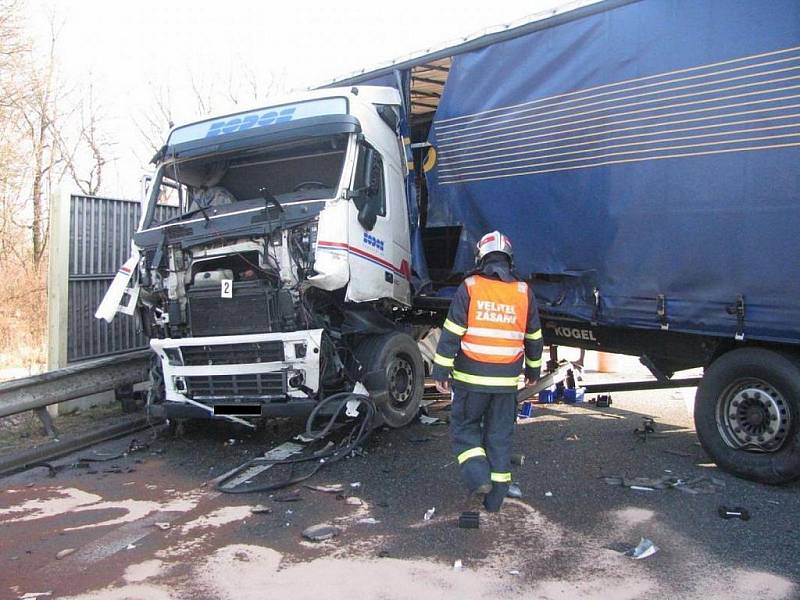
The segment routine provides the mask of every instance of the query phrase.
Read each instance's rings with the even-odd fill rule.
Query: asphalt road
[[[268,494],[227,495],[214,491],[211,479],[290,438],[302,428],[299,422],[281,422],[255,433],[222,423],[190,427],[176,440],[162,432],[146,449],[86,468],[65,468],[52,478],[41,468],[0,480],[0,598],[18,598],[27,593],[52,593],[40,598],[292,598],[582,598],[800,598],[800,484],[777,488],[739,480],[716,469],[698,446],[687,408],[692,391],[667,390],[614,395],[613,407],[552,405],[536,407],[535,417],[518,425],[514,446],[528,458],[514,473],[524,492],[523,499],[507,503],[500,515],[482,515],[479,530],[460,530],[454,524],[464,502],[445,426],[414,424],[402,430],[380,430],[370,440],[363,455],[324,468],[309,484],[344,484],[344,494],[324,493],[300,487],[298,502],[278,502]],[[702,476],[717,478],[717,491],[695,495],[675,489],[640,491],[607,484],[600,476],[659,478],[666,475],[689,479]],[[66,466],[83,457],[107,458],[129,447],[130,436],[57,461]],[[302,539],[304,528],[326,521],[340,530],[338,537],[317,544]],[[660,550],[638,562],[620,553],[644,537],[651,539]],[[749,521],[720,519],[718,505],[743,506],[753,515]],[[657,432],[643,441],[633,431],[646,415],[655,418]],[[286,477],[277,467],[256,480]],[[269,507],[272,513],[252,514],[254,505]],[[448,411],[438,405],[434,413],[446,420]],[[423,514],[435,507],[433,518],[424,521]],[[149,442],[149,433],[141,432],[137,439]]]

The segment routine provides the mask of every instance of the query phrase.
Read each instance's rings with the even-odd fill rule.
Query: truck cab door
[[[348,249],[351,274],[346,296],[347,300],[359,302],[389,298],[408,303],[408,299],[404,297],[402,285],[395,284],[397,280],[404,277],[401,267],[401,260],[395,241],[393,221],[398,218],[405,218],[405,214],[395,215],[397,202],[392,202],[395,196],[396,181],[387,168],[386,162],[378,150],[366,143],[362,143],[358,154],[354,178],[352,206],[349,212]]]

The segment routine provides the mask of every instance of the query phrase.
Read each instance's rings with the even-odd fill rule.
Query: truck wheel
[[[356,354],[366,373],[380,371],[385,372],[388,388],[387,392],[373,396],[386,425],[393,428],[399,428],[411,422],[417,414],[424,389],[424,364],[417,343],[408,335],[396,332],[368,338],[357,347]]]
[[[800,477],[800,362],[781,353],[759,348],[743,348],[724,354],[707,368],[697,391],[694,410],[695,427],[702,446],[721,468],[743,478],[770,484],[786,483]]]

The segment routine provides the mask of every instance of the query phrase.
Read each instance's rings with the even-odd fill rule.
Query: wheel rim
[[[414,392],[414,370],[411,361],[403,355],[397,355],[391,360],[387,366],[387,377],[389,392],[389,404],[395,408],[402,408],[410,402]]]
[[[790,434],[793,416],[789,406],[780,392],[762,380],[755,379],[737,380],[728,387],[719,398],[717,408],[717,422],[718,428],[726,444],[733,448],[759,452],[776,452],[783,446]]]

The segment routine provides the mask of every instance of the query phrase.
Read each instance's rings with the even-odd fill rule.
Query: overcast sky
[[[383,2],[300,0],[263,2],[239,0],[212,3],[193,0],[139,0],[132,2],[101,0],[30,0],[30,22],[39,40],[45,40],[48,13],[55,12],[57,22],[63,23],[59,40],[59,52],[64,79],[84,85],[91,77],[106,118],[105,123],[117,144],[113,153],[117,160],[105,194],[135,196],[139,176],[144,172],[147,152],[134,123],[151,104],[157,89],[173,88],[172,108],[176,123],[193,119],[198,112],[189,90],[189,72],[206,87],[242,67],[256,74],[265,84],[276,76],[287,89],[303,88],[419,50],[441,46],[455,38],[571,3],[566,0],[549,0],[477,2],[466,0]],[[230,108],[217,102],[214,113]]]

